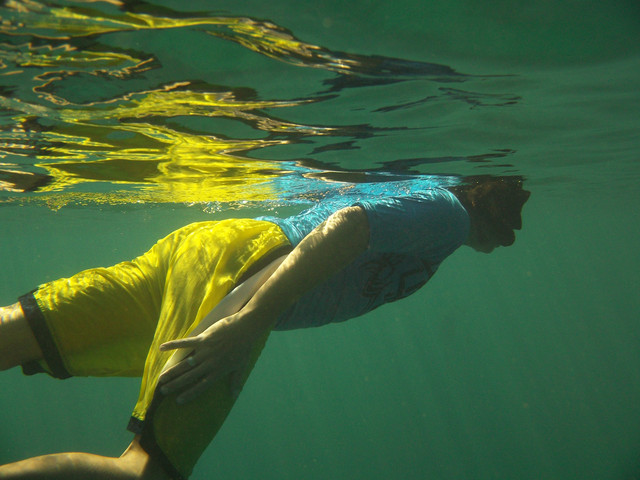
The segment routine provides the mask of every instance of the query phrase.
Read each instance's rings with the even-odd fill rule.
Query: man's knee
[[[137,436],[119,459],[122,467],[132,474],[132,478],[136,478],[140,480],[170,480],[171,478],[157,461],[142,448],[139,443]]]

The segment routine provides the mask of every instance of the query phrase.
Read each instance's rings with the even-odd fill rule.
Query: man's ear
[[[470,205],[474,208],[478,208],[479,205],[489,189],[492,187],[486,184],[478,184],[472,188],[467,191],[467,198]]]

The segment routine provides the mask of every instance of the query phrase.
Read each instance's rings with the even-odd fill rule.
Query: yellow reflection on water
[[[0,62],[5,66],[10,63],[15,65],[16,69],[33,67],[71,69],[85,69],[93,71],[109,71],[111,75],[125,77],[135,69],[140,71],[140,66],[150,61],[148,59],[142,60],[124,53],[112,52],[82,51],[68,44],[56,46],[45,45],[41,46],[35,46],[30,43],[19,45],[14,45],[3,43],[0,52]]]
[[[303,104],[310,101],[251,101],[237,98],[232,92],[203,92],[189,90],[189,82],[169,85],[159,89],[132,93],[106,101],[74,104],[46,90],[47,83],[33,89],[51,104],[47,107],[13,98],[0,96],[0,106],[20,114],[14,117],[14,128],[0,131],[0,158],[8,155],[29,156],[39,159],[34,165],[44,170],[53,180],[47,185],[39,188],[40,193],[65,192],[82,184],[105,182],[115,185],[125,184],[139,187],[128,192],[130,201],[179,202],[223,202],[260,201],[275,198],[268,181],[278,174],[272,163],[248,158],[245,152],[270,146],[287,144],[288,140],[260,139],[231,139],[189,132],[176,126],[168,126],[166,120],[184,117],[226,117],[250,122],[253,128],[268,133],[292,132],[316,135],[331,134],[335,129],[296,124],[272,118],[261,112],[267,108],[285,108]],[[95,202],[123,201],[123,194],[95,193]],[[33,129],[33,118],[54,125],[49,128]],[[63,196],[65,203],[81,196],[84,202],[89,197],[88,193]],[[13,191],[18,190],[5,182],[0,184],[0,190]],[[45,59],[40,64],[53,64]]]
[[[233,41],[253,51],[290,63],[348,73],[352,68],[361,65],[357,58],[333,53],[322,47],[298,40],[287,30],[270,22],[260,21],[245,17],[234,17],[214,16],[208,17],[174,18],[127,12],[108,15],[104,12],[93,9],[74,7],[55,7],[31,0],[8,0],[5,5],[8,10],[0,25],[0,33],[12,35],[27,35],[47,39],[66,39],[124,31],[179,28],[199,26],[211,26],[210,34]]]
[[[32,0],[6,0],[1,7],[0,33],[18,40],[0,44],[0,76],[14,79],[15,91],[29,91],[17,96],[0,91],[0,107],[11,114],[11,126],[0,122],[0,160],[7,158],[12,167],[3,171],[0,164],[0,191],[20,191],[20,177],[13,158],[34,158],[32,166],[44,171],[50,181],[29,198],[58,196],[57,204],[93,197],[95,202],[119,202],[126,198],[131,202],[223,202],[258,201],[276,198],[269,181],[283,172],[272,162],[250,158],[247,153],[261,148],[288,144],[287,135],[337,135],[337,128],[298,124],[272,117],[265,110],[301,106],[314,100],[275,101],[240,98],[231,91],[209,91],[193,88],[190,82],[178,82],[142,91],[133,91],[105,100],[100,88],[104,79],[128,80],[160,66],[153,54],[120,51],[92,42],[77,42],[79,38],[124,31],[207,26],[207,33],[236,42],[256,52],[291,63],[336,70],[349,70],[349,62],[333,56],[325,49],[299,41],[286,30],[273,24],[242,17],[212,17],[174,18],[122,11],[111,8],[110,13],[85,6],[57,6]],[[183,118],[221,117],[248,125],[256,138],[234,139],[205,130],[194,131]],[[78,88],[99,93],[101,98],[80,103],[69,99],[65,92],[75,95]],[[109,193],[91,192],[93,186]],[[122,6],[118,0],[103,3]],[[26,168],[24,176],[35,173]]]
[[[40,188],[39,192],[61,192],[83,183],[98,182],[135,185],[141,188],[131,192],[132,197],[142,192],[141,198],[158,202],[205,202],[215,200],[220,202],[257,201],[274,197],[266,182],[277,173],[271,162],[252,159],[246,156],[245,152],[269,146],[286,144],[287,140],[247,139],[225,139],[212,135],[193,134],[179,129],[144,121],[124,121],[123,119],[153,118],[161,113],[166,116],[195,115],[228,115],[234,117],[260,118],[260,114],[251,112],[252,107],[265,106],[268,102],[234,102],[228,94],[217,100],[215,95],[190,92],[177,92],[155,91],[137,95],[132,99],[94,104],[80,107],[76,105],[44,112],[41,107],[13,102],[13,107],[21,107],[25,113],[38,112],[40,118],[48,117],[59,121],[52,130],[31,131],[26,127],[5,134],[5,151],[18,155],[20,149],[29,153],[29,145],[38,144],[36,166],[45,170],[54,180],[48,185]],[[263,117],[264,123],[278,124],[277,121]],[[272,102],[271,107],[291,104]]]

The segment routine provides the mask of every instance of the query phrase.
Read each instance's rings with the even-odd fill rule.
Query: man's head
[[[513,244],[515,240],[514,230],[520,230],[522,226],[521,212],[524,204],[530,196],[530,192],[522,189],[522,177],[504,177],[477,176],[473,177],[467,177],[462,185],[450,188],[468,212],[471,221],[470,232],[466,244],[478,251],[489,253],[497,246],[508,246]]]

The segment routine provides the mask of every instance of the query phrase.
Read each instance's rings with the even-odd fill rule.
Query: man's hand
[[[168,342],[161,346],[161,350],[182,349],[194,350],[191,354],[161,375],[158,383],[163,394],[178,393],[177,402],[184,403],[190,401],[224,376],[231,374],[231,388],[233,393],[238,394],[247,375],[247,368],[257,348],[261,348],[280,314],[307,292],[342,269],[368,248],[369,239],[369,226],[365,211],[360,207],[348,207],[333,214],[300,242],[239,312],[221,319],[196,336]]]
[[[160,346],[160,350],[186,349],[194,351],[159,377],[159,384],[162,394],[180,393],[176,400],[180,405],[191,401],[221,378],[231,374],[231,390],[234,397],[240,393],[248,365],[255,349],[260,348],[266,339],[266,332],[254,328],[255,323],[251,319],[251,313],[241,311],[235,314],[220,320],[200,334],[195,336],[167,342]]]

